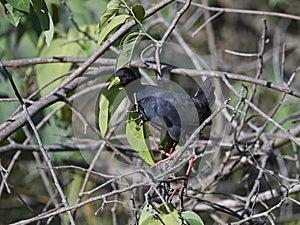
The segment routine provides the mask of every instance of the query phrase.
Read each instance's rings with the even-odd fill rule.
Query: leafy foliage
[[[167,209],[165,204],[160,205],[156,203],[154,203],[155,209],[153,206],[149,205],[144,206],[139,221],[138,225],[153,225],[151,224],[159,225],[163,224],[168,225],[178,224],[187,225],[204,225],[204,224],[201,218],[195,213],[191,211],[188,211],[178,212],[172,203],[167,203]]]
[[[27,125],[20,125],[26,118],[7,80],[0,73],[0,139],[9,128],[13,132],[0,143],[0,193],[1,197],[0,224],[22,223],[32,219],[34,223],[69,224],[69,220],[57,189],[44,161],[51,160],[53,168],[74,215],[77,224],[163,224],[204,224],[240,222],[241,218],[250,224],[299,224],[299,145],[288,138],[294,137],[299,141],[299,98],[283,94],[289,88],[297,94],[299,87],[299,29],[298,2],[278,0],[256,1],[235,1],[225,13],[222,8],[226,5],[223,1],[208,2],[213,11],[206,7],[204,15],[200,14],[204,9],[201,5],[193,4],[176,25],[176,32],[169,36],[168,40],[179,42],[184,46],[184,57],[180,54],[171,52],[171,57],[180,65],[187,58],[192,57],[191,64],[182,64],[182,68],[190,68],[194,62],[205,68],[213,68],[208,73],[213,76],[230,73],[243,76],[248,79],[240,80],[227,79],[234,89],[226,87],[226,76],[216,79],[221,85],[215,89],[224,90],[224,98],[231,97],[230,107],[224,113],[225,117],[213,126],[226,122],[226,134],[220,143],[220,152],[211,151],[215,160],[205,160],[205,153],[199,147],[206,141],[196,142],[187,150],[207,163],[207,172],[195,162],[187,189],[187,195],[182,195],[184,207],[195,211],[181,211],[175,194],[174,205],[167,203],[169,211],[160,203],[178,183],[175,179],[162,194],[160,182],[174,177],[172,167],[136,167],[143,159],[149,166],[155,163],[149,143],[149,130],[145,124],[137,131],[136,126],[140,124],[139,115],[133,112],[126,115],[128,105],[118,104],[126,95],[116,88],[112,94],[103,89],[100,99],[100,113],[95,115],[93,101],[79,101],[82,108],[92,107],[83,116],[73,104],[77,99],[75,88],[68,91],[64,97],[69,101],[69,105],[59,101],[41,108],[31,116],[46,150],[47,157],[42,156],[35,137]],[[107,40],[126,22],[135,20],[137,25],[119,36],[111,51],[106,48],[97,62],[89,67],[80,77],[100,77],[101,87],[108,81],[107,77],[112,74],[112,67],[118,68],[130,65],[138,40],[147,37],[159,40],[170,27],[182,4],[171,4],[161,9],[162,1],[149,1],[144,7],[158,7],[148,20],[143,6],[138,4],[130,5],[129,1],[88,0],[84,1],[34,0],[1,0],[1,20],[0,33],[1,59],[10,72],[30,112],[48,101],[45,96],[65,78],[102,47],[99,43]],[[76,118],[86,135],[78,138],[70,118],[72,111],[82,116],[86,121]],[[115,129],[114,117],[125,116],[133,121],[122,124],[122,130],[109,135],[108,131]],[[252,82],[258,74],[260,61],[263,58],[262,71],[257,80],[269,86],[275,84],[282,88],[282,92]],[[100,152],[106,154],[93,165],[82,155],[89,152],[93,160]],[[89,79],[83,92],[91,93],[94,101],[99,94],[99,88],[94,93]],[[98,123],[102,135],[90,136],[90,126]],[[261,21],[265,17],[267,21],[266,40],[262,40]],[[112,162],[114,157],[118,159],[123,155],[130,160],[121,160],[122,166]],[[267,115],[262,116],[245,102],[250,102]],[[165,138],[161,144],[163,149],[168,149],[172,143]],[[262,55],[256,54],[262,44],[266,46]],[[287,132],[279,129],[272,121],[278,122]],[[95,71],[107,72],[105,79]],[[232,54],[224,49],[235,50],[238,54]],[[189,56],[190,51],[195,51],[196,57]],[[141,208],[147,202],[154,205]],[[286,83],[289,79],[293,80],[289,87]],[[242,9],[251,9],[246,15]],[[241,93],[242,97],[237,96],[233,91]],[[77,146],[84,146],[79,153]],[[57,106],[65,105],[61,110]],[[178,171],[182,175],[186,171]],[[165,177],[160,176],[169,172]]]
[[[102,16],[99,25],[100,34],[99,35],[98,44],[100,44],[123,23],[128,19],[133,17],[139,21],[143,19],[145,14],[145,11],[141,5],[136,4],[131,7],[126,6],[128,10],[128,13],[117,15],[121,6],[120,1],[110,1],[105,12]],[[126,125],[126,136],[129,143],[132,148],[137,151],[143,160],[150,165],[154,165],[153,155],[149,147],[150,146],[148,138],[149,132],[146,124],[143,124],[139,130],[135,129],[141,121],[136,119],[139,115],[135,113],[129,113],[129,121]],[[126,34],[121,43],[121,50],[117,59],[115,70],[117,70],[123,67],[129,67],[131,62],[133,52],[138,39],[141,35],[143,31],[134,31]],[[113,94],[108,95],[104,92],[100,98],[99,126],[103,137],[106,134],[109,124],[111,116],[111,110],[112,105],[119,104],[115,102],[116,92],[107,90]]]
[[[9,4],[5,4],[4,6],[5,6],[6,11],[5,15],[8,21],[16,27],[17,27],[23,15],[23,13],[19,11]]]
[[[109,22],[101,31],[99,35],[98,45],[99,44],[100,44],[113,32],[129,18],[130,18],[130,16],[125,14],[126,15],[118,15],[112,18]]]
[[[79,35],[75,29],[70,29],[68,33],[63,37],[57,38],[51,43],[51,47],[45,46],[41,47],[39,57],[57,57],[69,55],[86,56],[96,49],[97,45],[91,41],[83,39],[84,34]],[[70,70],[73,64],[69,63],[62,64],[56,64],[36,65],[37,76],[36,76],[38,87],[42,88],[41,93],[43,96],[47,93],[64,79],[66,77],[58,77],[62,75],[66,75]],[[91,36],[94,35],[95,30],[95,26],[82,26],[81,29]],[[81,40],[77,42],[73,41],[78,38],[81,38]],[[55,73],[52,72],[55,71]]]
[[[145,15],[145,11],[142,5],[138,4],[134,4],[136,5],[133,5],[131,9],[134,16],[138,21],[142,22],[143,18],[144,20]]]
[[[99,35],[98,44],[101,44],[102,42],[128,19],[131,18],[136,20],[140,23],[142,21],[145,15],[145,11],[142,5],[138,4],[136,4],[131,7],[128,6],[125,1],[113,0],[108,3],[108,4],[106,9],[102,16],[101,15],[99,26]],[[128,11],[122,12],[120,12],[122,8],[124,8]],[[120,3],[122,2],[123,4]]]
[[[120,103],[121,99],[119,97],[117,100],[117,96],[121,93],[121,88],[117,87],[113,87],[112,89],[108,90],[103,90],[101,93],[99,103],[99,111],[98,122],[102,137],[106,137],[105,136],[107,132],[109,123],[113,113],[115,109],[114,106],[118,106]]]
[[[25,12],[26,13],[30,13],[30,4],[31,4],[37,17],[38,17],[41,27],[44,32],[47,45],[49,46],[52,40],[54,33],[54,27],[53,23],[52,18],[48,10],[48,8],[44,0],[19,0],[21,1],[15,0],[9,0],[7,4],[3,4],[7,11],[6,16],[6,17],[10,23],[11,23],[16,27],[18,26],[21,19]]]
[[[13,7],[18,10],[23,11],[27,13],[31,12],[30,11],[30,0],[7,0],[8,3]]]
[[[120,0],[111,0],[107,5],[107,7],[105,11],[102,15],[100,19],[99,28],[100,32],[101,31],[106,23],[107,22],[113,18],[118,12],[120,8]]]
[[[126,67],[130,67],[132,56],[136,43],[140,37],[141,36],[141,32],[140,31],[136,32],[128,33],[122,41],[121,48],[121,50],[118,56],[115,69],[116,71],[121,68]]]
[[[128,121],[126,125],[126,137],[130,145],[134,150],[138,152],[140,156],[144,161],[150,165],[154,165],[155,163],[153,158],[153,154],[150,146],[149,139],[150,132],[147,125],[139,118],[139,113],[133,111],[136,109],[133,107],[131,112],[130,112],[128,117]]]

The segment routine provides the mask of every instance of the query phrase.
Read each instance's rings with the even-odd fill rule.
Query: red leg
[[[184,184],[185,188],[187,187],[190,174],[195,160],[195,157],[193,156],[191,156],[189,160],[188,168],[185,175],[186,178]]]
[[[153,141],[156,148],[160,153],[164,155],[169,157],[171,155],[169,153],[160,148],[155,139],[155,135],[153,135],[154,141]]]
[[[168,157],[159,161],[152,166],[150,167],[152,168],[161,164],[167,161],[168,161],[173,158],[177,155],[179,151],[176,151],[171,154],[169,153],[164,154],[167,156],[168,156]],[[164,150],[160,150],[161,153],[162,151],[165,152]]]
[[[168,157],[172,154],[177,144],[177,142],[174,142],[171,148],[170,147],[170,152],[166,152],[165,150],[160,148],[155,139],[155,135],[153,134],[154,141],[153,139],[153,141],[156,148],[160,153]]]
[[[180,184],[176,187],[174,189],[170,197],[170,200],[171,202],[175,194],[183,188],[187,188],[189,178],[194,162],[195,159],[194,156],[191,156],[189,160],[188,166],[185,176],[185,180],[183,181],[179,181]]]
[[[176,187],[174,189],[170,197],[170,200],[171,202],[175,194],[183,188],[186,188],[188,184],[189,177],[194,163],[195,157],[193,156],[191,156],[189,160],[188,166],[187,170],[185,174],[185,179],[184,181],[180,181],[178,182],[181,184]],[[168,157],[164,159],[159,161],[150,168],[152,168],[161,164],[175,157],[180,151],[173,151],[174,149],[177,144],[175,141],[169,153],[159,147],[155,139],[155,135],[153,135],[154,139],[154,144],[157,150],[162,154]]]
[[[170,202],[171,202],[175,194],[182,189],[183,185],[181,184],[176,187],[174,189],[170,197]]]

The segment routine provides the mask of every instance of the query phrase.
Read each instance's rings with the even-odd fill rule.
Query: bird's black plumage
[[[195,129],[201,125],[204,120],[211,115],[210,108],[215,99],[214,92],[214,88],[211,83],[210,79],[207,79],[193,96],[191,96],[186,93],[169,90],[159,86],[142,84],[137,75],[129,68],[121,68],[115,74],[117,82],[125,88],[127,95],[132,103],[137,103],[138,110],[144,121],[149,121],[159,127],[166,129],[167,133],[175,143],[183,144],[187,136],[190,136]],[[115,80],[111,85],[117,84]]]

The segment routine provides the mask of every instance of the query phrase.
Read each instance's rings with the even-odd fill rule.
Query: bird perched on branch
[[[136,109],[142,119],[142,123],[149,121],[154,125],[166,131],[165,138],[161,139],[160,148],[167,152],[172,151],[177,144],[182,145],[193,132],[196,129],[212,114],[210,109],[215,100],[214,89],[209,78],[204,81],[201,87],[192,95],[190,95],[183,91],[170,90],[160,86],[142,84],[140,78],[132,69],[125,67],[116,71],[114,80],[111,83],[108,88],[119,85],[123,86],[130,101],[136,105]]]

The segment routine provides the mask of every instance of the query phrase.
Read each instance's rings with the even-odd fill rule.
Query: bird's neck
[[[128,97],[131,102],[131,103],[135,103],[135,96],[143,87],[143,85],[138,81],[134,82],[133,82],[125,86],[124,88]]]

